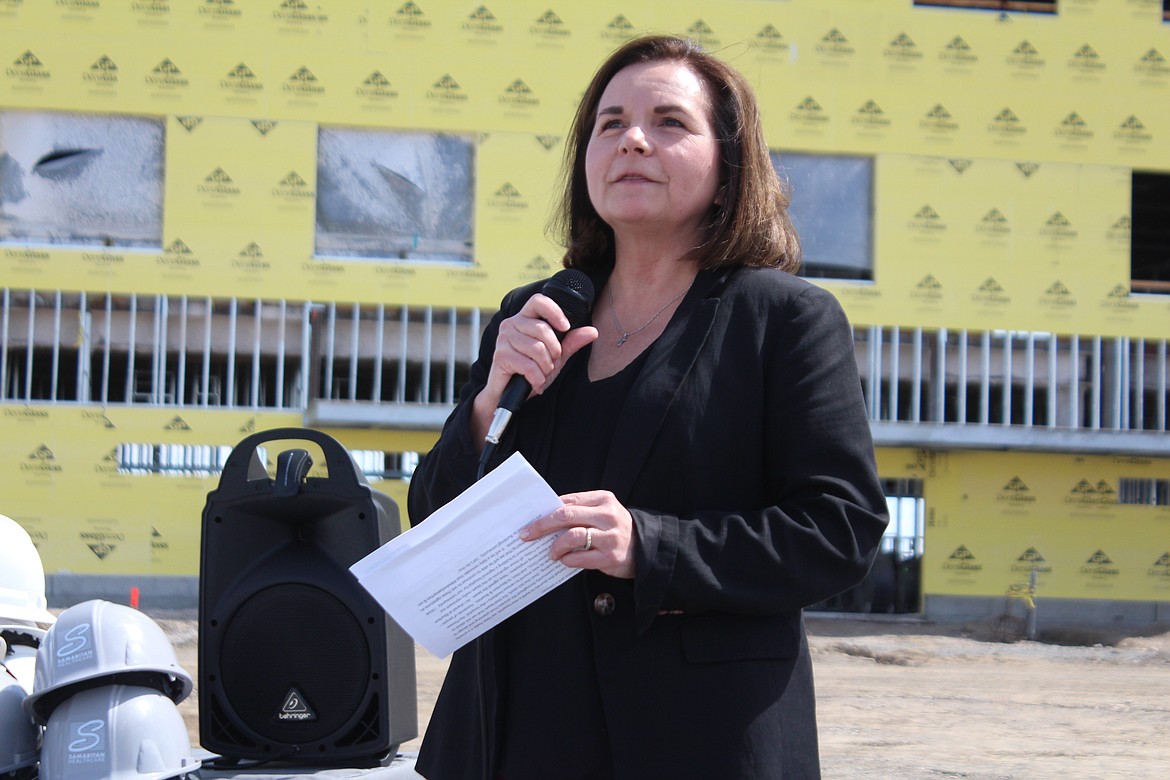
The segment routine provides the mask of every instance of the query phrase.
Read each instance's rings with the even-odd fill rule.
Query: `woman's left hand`
[[[532,541],[563,530],[550,549],[550,557],[574,568],[594,569],[611,576],[628,579],[634,576],[634,544],[633,521],[630,513],[610,491],[590,491],[560,496],[564,506],[534,521],[520,531],[520,538],[525,541]]]

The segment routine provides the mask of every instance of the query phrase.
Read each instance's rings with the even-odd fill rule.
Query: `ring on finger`
[[[588,551],[592,549],[592,536],[593,530],[591,527],[586,529],[586,538],[584,546],[582,547],[582,551]]]

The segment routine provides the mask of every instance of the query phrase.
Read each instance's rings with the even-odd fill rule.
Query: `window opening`
[[[800,274],[805,277],[873,280],[873,158],[772,152],[773,164],[781,178],[789,186],[791,198],[790,213],[802,244],[804,263]]]
[[[321,257],[356,259],[397,259],[469,263],[473,261],[474,203],[474,144],[470,138],[442,133],[413,133],[322,127],[319,132],[315,255]]]
[[[1118,503],[1124,505],[1170,506],[1170,479],[1120,477],[1119,482]]]
[[[1007,12],[1038,13],[1057,13],[1057,0],[914,0],[914,6],[929,6]]]
[[[160,118],[17,111],[0,111],[0,242],[11,243],[140,248],[161,248],[164,174],[164,123]]]
[[[1131,228],[1131,292],[1170,294],[1170,174],[1150,172],[1134,171],[1132,175]]]

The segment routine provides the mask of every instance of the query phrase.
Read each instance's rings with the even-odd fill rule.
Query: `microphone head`
[[[574,269],[566,269],[557,273],[546,282],[542,289],[542,293],[553,300],[563,311],[570,323],[571,328],[577,327],[585,322],[594,302],[595,292],[591,279],[584,272]]]

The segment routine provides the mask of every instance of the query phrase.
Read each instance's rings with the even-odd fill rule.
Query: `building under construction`
[[[1170,455],[1167,341],[1170,330],[1170,22],[1162,0],[1054,0],[1047,2],[868,0],[727,0],[723,2],[358,0],[0,0],[0,468],[6,476],[1,512],[17,520],[38,544],[56,604],[140,589],[144,605],[194,604],[197,591],[201,511],[228,454],[249,433],[277,427],[314,427],[344,442],[375,487],[400,501],[418,455],[431,447],[476,354],[480,332],[507,290],[557,271],[562,252],[545,233],[572,112],[593,70],[616,45],[648,31],[686,34],[734,64],[755,84],[777,169],[790,184],[809,277],[838,296],[854,325],[856,353],[893,519],[872,578],[822,609],[920,613],[938,621],[1021,613],[1031,596],[1042,620],[1145,624],[1170,617]]]

